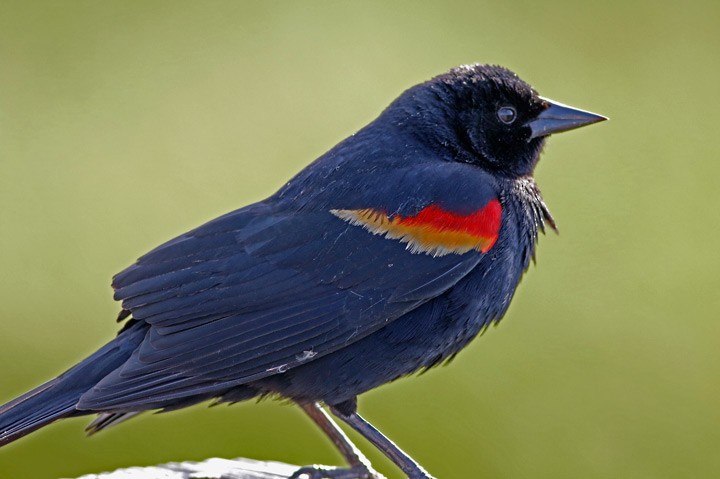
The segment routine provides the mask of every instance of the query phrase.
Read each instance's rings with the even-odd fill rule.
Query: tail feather
[[[53,395],[52,399],[46,398],[49,390],[59,382],[62,378],[56,378],[23,395],[0,408],[0,446],[18,439],[58,419],[72,414],[80,394],[71,394]]]
[[[63,374],[28,392],[0,407],[0,447],[18,439],[56,420],[66,417],[91,414],[96,411],[80,411],[75,408],[81,396],[108,374],[123,364],[142,341],[147,330],[147,325],[139,323],[124,331],[112,341],[84,360]]]
[[[132,412],[115,412],[100,413],[97,418],[90,423],[85,429],[88,436],[91,436],[109,427],[117,425],[142,413],[144,411],[136,411]]]

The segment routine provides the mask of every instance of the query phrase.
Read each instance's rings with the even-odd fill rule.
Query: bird
[[[344,433],[332,416],[356,431],[389,458],[409,479],[431,479],[428,472],[358,413],[357,395],[389,382],[448,362],[484,329],[504,317],[520,281],[533,259],[539,234],[556,224],[532,176],[548,136],[602,121],[608,118],[547,99],[505,66],[472,63],[457,67],[407,89],[372,121],[308,165],[268,198],[218,217],[151,250],[113,278],[114,299],[120,302],[120,332],[107,344],[55,378],[0,407],[0,447],[61,418],[96,415],[86,431],[93,434],[148,411],[171,411],[204,402],[233,403],[266,396],[295,403],[322,429],[348,463],[344,467],[304,466],[293,477],[344,479],[382,477]]]

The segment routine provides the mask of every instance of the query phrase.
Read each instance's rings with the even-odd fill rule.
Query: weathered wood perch
[[[147,467],[132,467],[104,473],[84,475],[76,479],[287,479],[301,467],[274,461],[259,461],[243,458],[231,459],[212,458],[201,462],[179,462]]]

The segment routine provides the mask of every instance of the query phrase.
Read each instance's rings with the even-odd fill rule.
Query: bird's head
[[[498,66],[476,64],[458,67],[410,89],[398,98],[387,110],[396,125],[414,133],[426,144],[432,147],[446,159],[474,164],[500,175],[510,177],[520,177],[532,174],[547,136],[604,120],[603,116],[566,106],[542,97],[529,85],[508,69]]]

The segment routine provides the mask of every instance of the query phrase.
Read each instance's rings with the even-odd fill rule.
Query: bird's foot
[[[384,476],[364,465],[359,465],[344,468],[340,467],[314,465],[312,466],[306,466],[302,467],[293,473],[289,479],[386,479]]]

